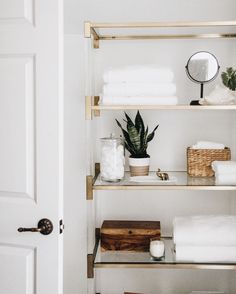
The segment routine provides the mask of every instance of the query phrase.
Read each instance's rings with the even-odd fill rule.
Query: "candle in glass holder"
[[[164,256],[165,246],[163,241],[159,240],[151,239],[150,242],[150,252],[151,256],[155,257],[156,258],[160,258]]]

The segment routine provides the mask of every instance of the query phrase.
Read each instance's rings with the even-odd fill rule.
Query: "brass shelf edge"
[[[173,34],[153,35],[101,35],[99,39],[104,41],[107,40],[150,40],[169,39],[209,39],[228,38],[236,38],[236,34],[234,33],[224,33],[220,34],[216,33],[215,34],[211,33],[213,34]]]
[[[155,185],[125,185],[127,186],[117,185],[118,186],[112,185],[113,186],[105,185],[98,186],[93,185],[93,190],[190,190],[215,191],[232,191],[236,190],[236,186],[187,186],[183,185],[179,186]]]
[[[196,106],[180,104],[178,105],[95,105],[95,104],[91,106],[92,111],[105,110],[127,110],[125,109],[134,110],[138,109],[149,110],[236,110],[236,105],[210,105]]]
[[[91,23],[91,27],[94,28],[148,28],[169,27],[205,27],[226,26],[236,26],[236,21],[234,20],[230,20],[232,21],[187,21],[157,22],[136,22],[130,23],[132,22],[116,23]]]
[[[93,267],[98,269],[101,268],[148,268],[152,269],[156,268],[161,269],[198,269],[207,270],[211,269],[218,270],[236,270],[236,266],[235,264],[229,265],[221,264],[223,265],[213,264],[163,264],[156,264],[140,263],[134,264],[136,263],[131,264],[125,263],[119,263],[121,264],[115,263],[109,263],[105,264],[99,263],[95,263]]]

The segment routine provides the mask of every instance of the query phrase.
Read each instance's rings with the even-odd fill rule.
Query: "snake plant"
[[[226,69],[226,72],[222,72],[221,76],[223,84],[231,90],[234,91],[236,90],[236,70],[235,70],[231,67],[230,67]]]
[[[116,121],[118,125],[121,129],[123,134],[124,139],[125,147],[130,153],[130,157],[135,158],[145,158],[150,157],[147,153],[147,151],[148,143],[154,138],[155,132],[159,125],[156,126],[152,132],[148,134],[148,126],[145,128],[143,120],[138,110],[135,119],[134,123],[129,116],[125,113],[126,120],[124,119],[126,123],[126,130],[122,127],[121,123],[116,119]]]

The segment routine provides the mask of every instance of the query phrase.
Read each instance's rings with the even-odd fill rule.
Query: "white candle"
[[[151,241],[150,242],[150,253],[153,257],[160,258],[163,256],[164,256],[164,248],[165,250],[164,242],[159,240],[153,240]]]

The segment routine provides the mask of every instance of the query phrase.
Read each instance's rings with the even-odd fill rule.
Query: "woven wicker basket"
[[[216,160],[219,161],[231,160],[231,153],[230,149],[226,147],[225,149],[195,149],[187,148],[187,169],[188,175],[198,177],[210,177],[214,176],[214,172],[211,167],[211,163]]]

